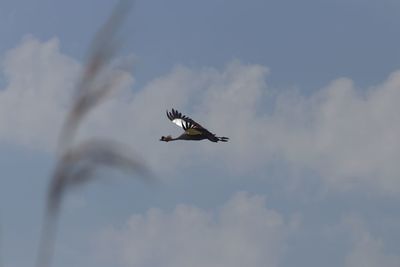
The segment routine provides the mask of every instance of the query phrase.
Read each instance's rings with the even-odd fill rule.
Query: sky
[[[373,267],[378,266],[397,267],[400,263],[400,166],[397,161],[400,156],[400,118],[400,67],[399,2],[394,0],[263,0],[146,1],[137,0],[117,35],[118,47],[114,61],[116,66],[128,61],[132,66],[124,69],[121,81],[112,95],[88,115],[79,131],[79,140],[94,137],[111,138],[127,145],[151,170],[157,181],[147,184],[137,177],[111,170],[101,171],[99,179],[69,192],[63,202],[55,249],[54,266],[118,267],[139,266],[206,266],[303,267],[316,266]],[[107,19],[117,1],[3,0],[0,4],[0,61],[0,169],[0,267],[32,266],[36,259],[50,178],[57,159],[57,139],[71,103],[94,36]],[[177,141],[166,143],[158,141],[162,135],[178,136],[182,131],[167,119],[164,110],[176,108],[218,135],[231,138],[227,143]]]

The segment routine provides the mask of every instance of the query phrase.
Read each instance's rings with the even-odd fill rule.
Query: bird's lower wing
[[[197,129],[194,128],[190,128],[186,130],[185,133],[192,136],[196,135],[200,135],[203,133]]]

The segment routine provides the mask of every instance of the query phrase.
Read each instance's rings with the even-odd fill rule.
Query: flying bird
[[[213,142],[217,142],[219,141],[223,142],[227,142],[229,138],[227,137],[219,137],[212,133],[190,118],[182,114],[176,110],[172,109],[170,113],[167,109],[167,117],[174,123],[180,127],[183,128],[184,132],[183,134],[176,138],[172,138],[171,135],[161,137],[160,141],[164,141],[166,142],[178,140],[200,140],[207,139]]]

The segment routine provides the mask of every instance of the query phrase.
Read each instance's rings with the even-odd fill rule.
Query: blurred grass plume
[[[109,167],[135,174],[136,176],[141,177],[146,181],[153,180],[150,172],[143,162],[124,145],[113,140],[92,138],[79,142],[75,140],[79,127],[88,113],[105,100],[110,97],[121,79],[121,67],[110,65],[117,50],[116,34],[133,3],[129,0],[123,0],[118,3],[109,18],[96,34],[89,49],[87,61],[83,69],[81,78],[77,84],[76,91],[76,97],[62,127],[59,139],[57,162],[50,182],[46,208],[36,265],[38,267],[50,267],[53,256],[59,216],[63,197],[70,189],[83,185],[96,178],[95,174],[99,167]]]

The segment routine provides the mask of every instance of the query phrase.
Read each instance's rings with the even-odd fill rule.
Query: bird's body
[[[199,124],[190,118],[182,114],[173,108],[171,112],[167,111],[167,117],[174,123],[180,127],[184,129],[185,132],[177,138],[173,138],[170,136],[162,136],[160,140],[166,142],[178,140],[200,140],[207,139],[213,142],[217,142],[219,141],[223,142],[227,142],[229,138],[225,137],[218,137],[214,134],[210,132]]]

